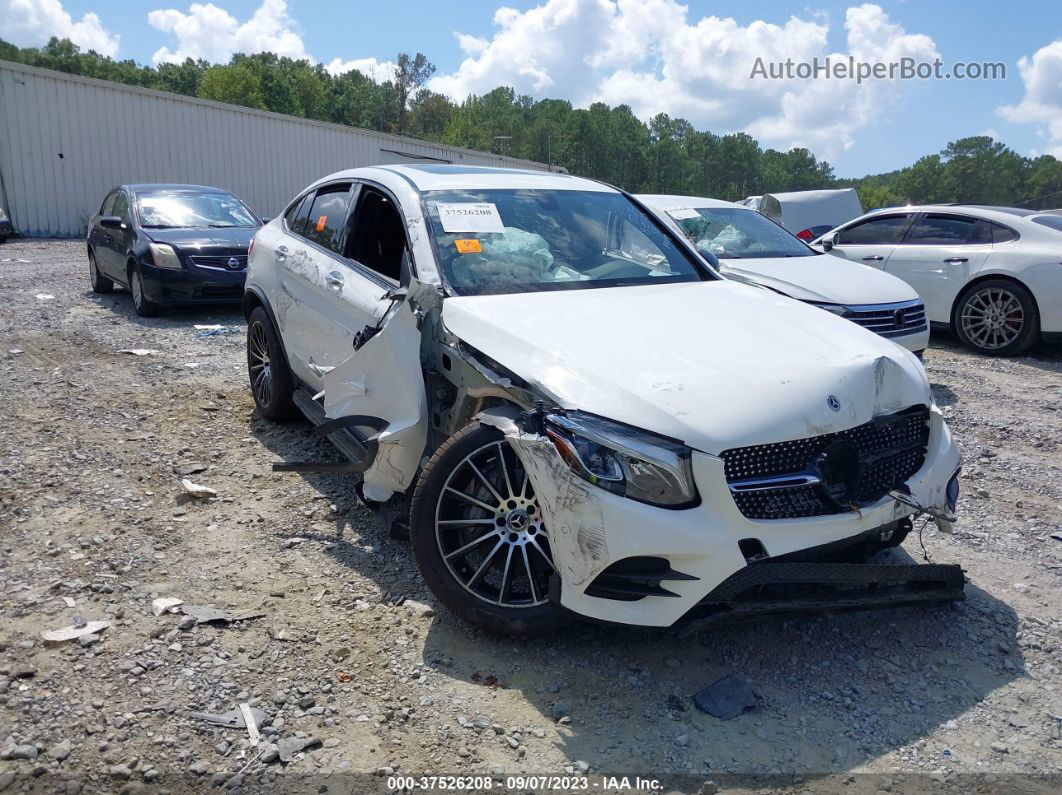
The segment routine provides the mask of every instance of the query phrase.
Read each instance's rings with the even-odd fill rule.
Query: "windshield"
[[[197,193],[176,192],[138,193],[137,198],[139,221],[143,228],[217,227],[256,227],[260,224],[251,211],[237,198],[231,194],[222,192]]]
[[[809,248],[788,231],[755,210],[726,207],[714,208],[672,208],[665,211],[675,221],[695,247],[700,251],[710,253],[721,259],[814,256],[818,253]]]
[[[639,284],[700,281],[706,275],[653,221],[621,194],[610,192],[514,189],[510,190],[431,191],[424,194],[429,223],[440,266],[451,289],[459,295],[496,294],[560,289],[574,289]]]

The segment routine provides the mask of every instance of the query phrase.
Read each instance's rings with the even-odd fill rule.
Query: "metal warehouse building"
[[[169,182],[215,185],[235,192],[263,216],[274,217],[294,194],[315,179],[344,168],[402,162],[450,163],[547,169],[543,164],[344,126],[293,117],[0,61],[0,200],[22,235],[74,237],[84,234],[86,224],[110,188],[122,183]]]

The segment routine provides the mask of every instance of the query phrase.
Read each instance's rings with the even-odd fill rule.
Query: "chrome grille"
[[[195,266],[212,270],[229,271],[241,271],[246,269],[248,256],[245,254],[240,255],[202,255],[190,256],[189,259]],[[235,263],[231,263],[234,259]]]
[[[820,479],[814,471],[813,462],[833,441],[843,440],[857,451],[860,467],[855,501],[859,506],[873,503],[914,475],[924,463],[929,434],[927,406],[916,406],[844,431],[804,439],[732,449],[722,452],[725,476],[736,504],[743,514],[749,519],[771,519],[805,517],[841,513],[849,508],[836,505],[827,497]]]
[[[855,323],[886,338],[891,338],[923,332],[927,329],[927,324],[924,303],[920,300],[876,305],[848,306],[845,317]]]

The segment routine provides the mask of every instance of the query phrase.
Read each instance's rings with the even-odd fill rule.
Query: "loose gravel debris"
[[[380,790],[389,774],[643,774],[687,792],[737,789],[898,792],[928,789],[1003,791],[1020,776],[1031,792],[1051,792],[1048,776],[1062,768],[1062,545],[1051,536],[1062,531],[1062,357],[1056,348],[1015,359],[981,358],[936,337],[926,359],[930,380],[966,457],[959,521],[952,536],[926,526],[920,534],[933,561],[957,561],[969,572],[968,600],[953,606],[772,620],[718,628],[697,635],[586,625],[528,642],[489,637],[439,610],[415,570],[408,546],[382,529],[342,476],[273,474],[274,460],[313,460],[329,452],[302,422],[274,426],[256,416],[246,383],[243,334],[198,335],[195,324],[243,328],[239,309],[174,310],[152,320],[135,317],[127,293],[90,294],[83,241],[10,241],[0,275],[0,652],[0,790],[99,791],[218,786],[254,791]],[[761,699],[756,709],[724,722],[693,709],[693,694],[731,671],[750,681]],[[222,728],[191,718],[190,712],[226,713],[244,703],[264,713],[259,747],[251,747],[245,728]],[[233,614],[251,608],[267,618],[211,624],[151,607],[165,597]],[[45,645],[39,630],[83,623],[84,616],[111,623],[93,642]],[[219,496],[198,500],[186,493],[179,480],[192,474]],[[897,555],[923,558],[917,531]],[[115,355],[117,350],[153,350],[151,356]]]

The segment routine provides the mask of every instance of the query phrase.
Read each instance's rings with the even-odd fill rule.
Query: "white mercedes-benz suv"
[[[574,614],[615,623],[666,626],[683,619],[715,620],[772,611],[866,607],[962,598],[964,578],[958,566],[853,563],[902,540],[921,512],[943,523],[953,518],[961,459],[915,356],[849,321],[764,289],[722,279],[683,238],[627,194],[598,182],[551,173],[455,166],[404,165],[360,168],[333,174],[309,186],[257,234],[251,249],[245,301],[250,385],[260,414],[277,421],[302,412],[344,454],[341,462],[280,462],[277,470],[349,472],[361,498],[408,529],[417,565],[437,598],[462,618],[493,631],[525,636],[557,628]]]

